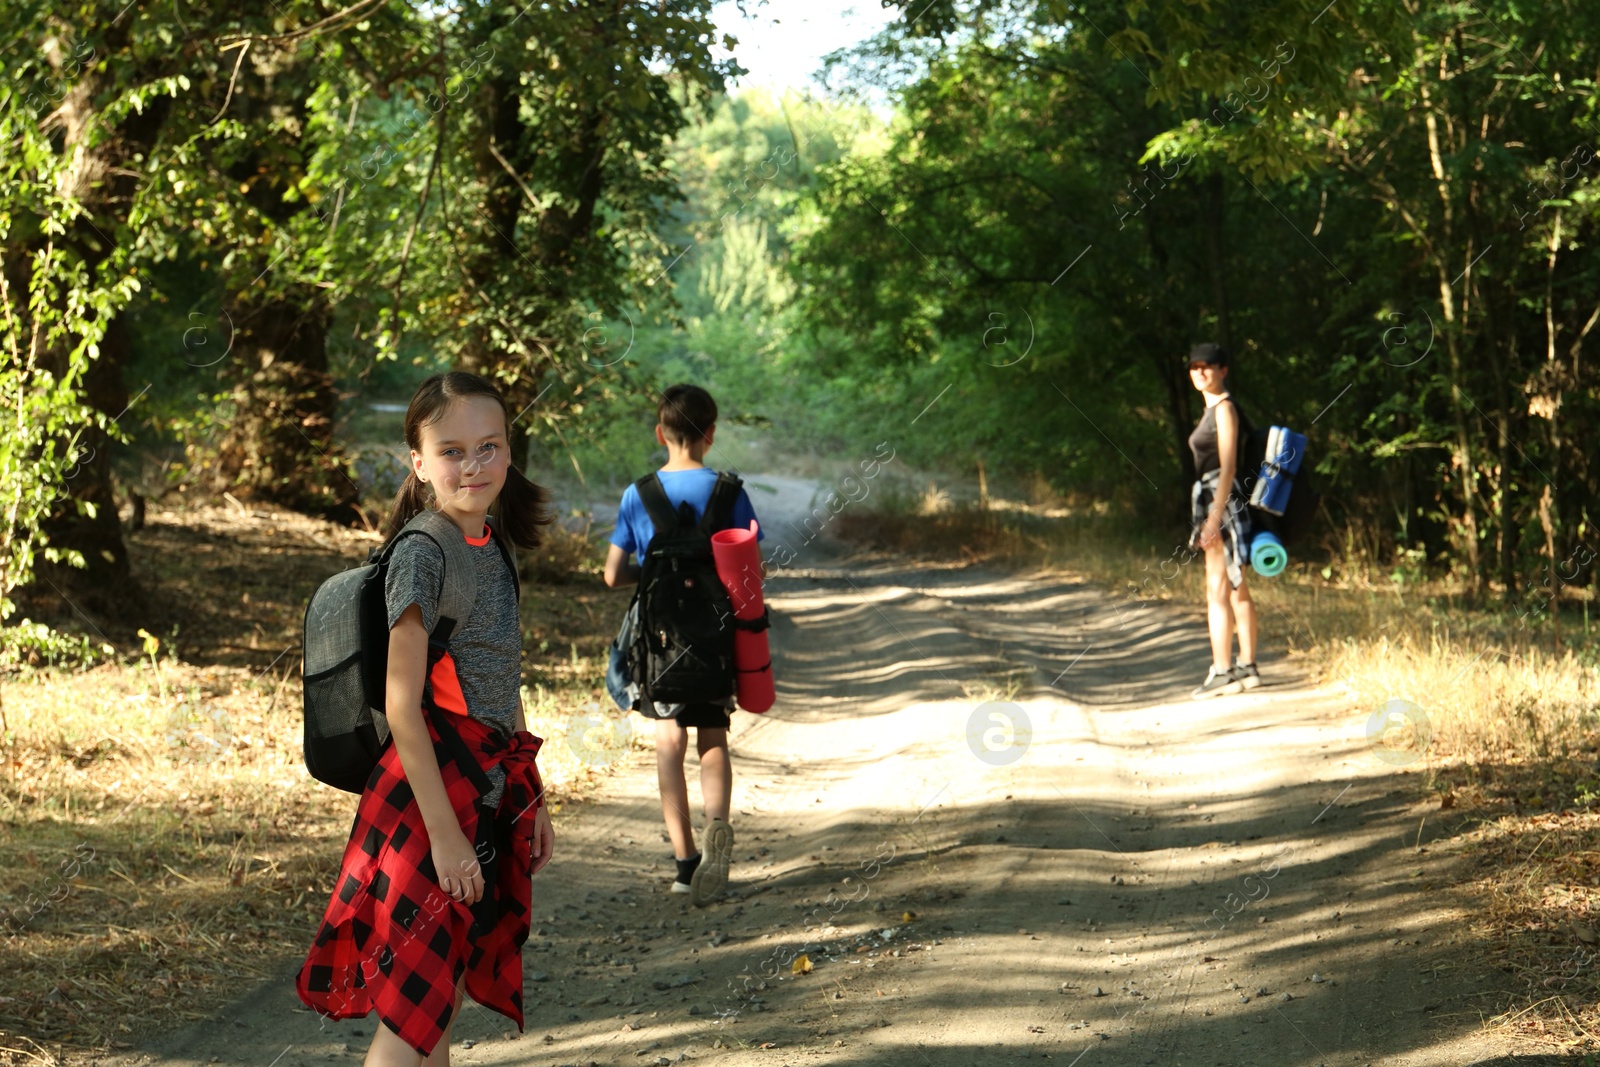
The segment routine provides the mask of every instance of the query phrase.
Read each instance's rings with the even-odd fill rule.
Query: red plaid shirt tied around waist
[[[334,891],[321,926],[296,982],[300,1000],[319,1013],[335,1019],[363,1017],[375,1008],[383,1022],[423,1056],[432,1052],[450,1021],[456,986],[464,971],[468,996],[523,1026],[521,949],[528,936],[531,895],[533,821],[544,794],[534,759],[543,741],[523,730],[508,737],[487,723],[434,708],[425,713],[446,790],[465,835],[474,843],[484,877],[484,898],[472,906],[451,899],[439,887],[425,828],[394,744],[387,745],[362,795]],[[490,785],[484,771],[497,763],[506,772],[506,788],[497,812],[478,804]]]

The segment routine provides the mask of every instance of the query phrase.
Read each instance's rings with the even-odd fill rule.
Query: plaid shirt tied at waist
[[[334,1019],[363,1017],[376,1008],[382,1022],[425,1057],[433,1050],[450,1021],[457,984],[464,972],[467,995],[523,1027],[521,949],[530,931],[533,819],[544,798],[535,758],[543,740],[523,730],[509,736],[494,726],[434,707],[424,711],[448,796],[465,835],[474,843],[484,879],[484,898],[471,906],[448,897],[439,887],[426,830],[394,744],[387,745],[362,794],[333,895],[296,983],[299,997],[311,1009]],[[491,786],[485,770],[497,764],[506,772],[505,792],[497,811],[479,804]]]

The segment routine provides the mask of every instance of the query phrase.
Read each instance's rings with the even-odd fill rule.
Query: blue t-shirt
[[[619,508],[616,528],[609,541],[626,552],[642,556],[654,535],[655,528],[639,496],[636,486],[630,484],[624,493]],[[675,471],[659,471],[658,475],[669,500],[675,508],[686,500],[693,509],[697,519],[703,515],[717,480],[717,472],[708,467]],[[732,528],[748,529],[750,522],[756,518],[751,501],[742,486],[732,509]],[[765,531],[758,527],[758,540],[764,539]]]

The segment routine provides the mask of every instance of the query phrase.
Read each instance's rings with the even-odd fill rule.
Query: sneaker
[[[691,878],[692,902],[695,906],[704,907],[721,896],[726,887],[734,837],[731,826],[723,820],[711,819],[706,826],[702,851],[703,859]]]
[[[671,887],[671,893],[686,894],[691,893],[694,873],[697,869],[702,857],[699,853],[687,860],[675,860],[677,871],[676,878]]]
[[[1220,670],[1213,664],[1209,670],[1205,682],[1194,690],[1191,695],[1194,699],[1204,699],[1219,695],[1230,695],[1239,693],[1244,686],[1236,677],[1233,668]]]
[[[1232,672],[1233,676],[1240,681],[1243,689],[1248,690],[1259,687],[1262,683],[1259,673],[1254,662],[1246,664],[1242,663],[1236,665]]]

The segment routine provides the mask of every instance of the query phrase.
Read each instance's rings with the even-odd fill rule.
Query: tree
[[[1348,188],[1382,207],[1383,228],[1416,259],[1400,306],[1424,308],[1444,357],[1412,366],[1400,438],[1374,433],[1363,448],[1377,459],[1422,446],[1443,454],[1438,478],[1451,487],[1451,536],[1466,574],[1483,594],[1492,575],[1515,597],[1526,557],[1545,549],[1545,582],[1558,589],[1561,560],[1589,530],[1596,486],[1590,461],[1565,430],[1573,418],[1592,426],[1595,389],[1582,380],[1582,347],[1600,312],[1578,294],[1594,277],[1594,92],[1588,74],[1596,66],[1600,22],[1591,8],[1569,2],[1530,8],[1508,3],[1440,6],[1345,4],[1312,18],[1291,4],[1243,17],[1230,7],[1197,14],[1178,5],[1153,4],[1116,40],[1152,59],[1152,98],[1173,101],[1195,94],[1238,96],[1242,55],[1277,36],[1301,57],[1283,65],[1279,88],[1259,110],[1260,122],[1238,124],[1217,142],[1221,154],[1248,173],[1290,174],[1325,168],[1337,169]],[[1168,155],[1195,135],[1194,123],[1156,138],[1151,148]]]

